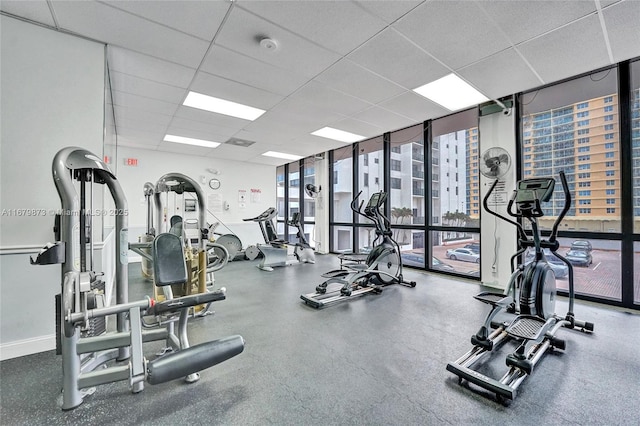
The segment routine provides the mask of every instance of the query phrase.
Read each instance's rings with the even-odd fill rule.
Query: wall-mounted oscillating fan
[[[318,197],[321,191],[321,186],[316,186],[312,184],[306,184],[304,188],[305,192],[309,197],[314,199]]]
[[[479,168],[482,175],[488,178],[499,179],[507,173],[511,164],[511,158],[508,152],[504,148],[494,147],[486,150],[481,156]]]

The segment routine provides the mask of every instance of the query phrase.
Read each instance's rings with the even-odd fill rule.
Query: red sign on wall
[[[138,164],[138,159],[136,158],[124,158],[124,165],[129,166],[137,166]]]

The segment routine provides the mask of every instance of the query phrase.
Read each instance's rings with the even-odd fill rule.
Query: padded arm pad
[[[147,366],[147,381],[151,384],[157,384],[187,376],[190,374],[198,372],[227,360],[243,352],[244,348],[244,339],[238,335],[228,337],[205,343],[200,344],[154,360],[149,362]]]
[[[159,315],[165,313],[169,313],[176,312],[182,309],[211,302],[225,300],[226,296],[224,290],[218,290],[213,292],[201,293],[176,298],[157,303],[149,309],[147,310],[147,314],[152,315]]]

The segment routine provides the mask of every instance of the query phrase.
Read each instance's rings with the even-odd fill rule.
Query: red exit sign
[[[137,166],[138,164],[138,159],[136,158],[124,158],[124,165],[129,166]]]

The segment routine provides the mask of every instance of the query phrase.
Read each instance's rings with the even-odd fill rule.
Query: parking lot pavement
[[[593,263],[588,267],[573,266],[575,292],[618,300],[621,300],[621,273],[620,252],[616,250],[607,250],[595,249],[592,251]],[[453,266],[456,272],[470,274],[479,272],[479,265],[468,262],[451,260],[446,257],[446,250],[453,248],[464,247],[468,242],[464,243],[433,247],[433,255]],[[556,284],[559,289],[568,290],[568,279],[559,279]],[[636,294],[640,294],[640,279],[635,279]],[[570,247],[560,247],[558,253],[564,256]],[[637,277],[640,271],[635,271]]]

